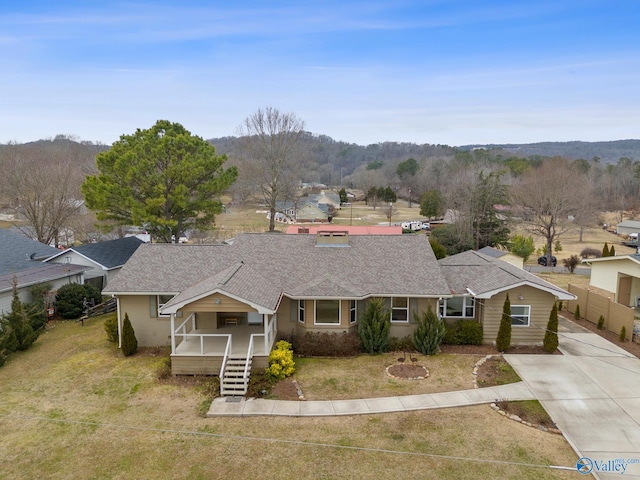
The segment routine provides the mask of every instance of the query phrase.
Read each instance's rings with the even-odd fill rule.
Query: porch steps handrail
[[[245,380],[248,378],[250,371],[250,366],[253,355],[254,345],[254,337],[264,337],[264,334],[251,334],[248,348],[247,352],[245,365],[243,377]]]
[[[227,343],[221,366],[219,377],[220,381],[220,385],[221,395],[223,390],[225,371],[227,362],[231,352],[232,336],[228,335]]]

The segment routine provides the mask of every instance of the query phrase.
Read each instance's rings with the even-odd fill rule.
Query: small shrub
[[[452,345],[481,345],[483,341],[483,327],[477,320],[465,320],[461,319],[450,325],[446,325],[446,332],[442,343]]]
[[[79,318],[83,313],[85,298],[87,303],[91,304],[99,303],[101,300],[100,292],[94,287],[90,285],[82,285],[75,283],[70,284],[66,284],[59,288],[56,295],[56,308],[61,317],[65,319],[72,319]]]
[[[396,337],[392,337],[390,343],[390,351],[410,351],[414,349],[414,345],[412,337],[408,335],[401,338]]]
[[[415,348],[424,355],[431,355],[436,354],[441,343],[446,331],[444,320],[438,318],[429,304],[427,311],[423,313],[421,317],[414,313],[414,318],[418,325],[413,334],[413,340]]]
[[[603,315],[600,315],[600,316],[597,323],[597,329],[602,330],[604,329],[604,325],[605,319]]]
[[[441,259],[446,257],[447,255],[447,251],[445,247],[439,242],[434,238],[429,238],[429,242],[435,255],[436,259]]]
[[[380,298],[372,298],[369,302],[360,320],[358,327],[358,333],[362,342],[364,351],[371,354],[380,353],[387,351],[390,344],[390,324],[389,313],[384,307],[384,301]]]
[[[602,251],[599,250],[594,248],[585,248],[580,252],[580,257],[584,259],[587,258],[601,258],[602,256]]]
[[[609,251],[609,256],[616,256],[615,246],[613,245],[611,245]]]
[[[137,352],[137,341],[134,330],[132,326],[127,313],[125,313],[125,317],[123,322],[122,337],[122,351],[125,356],[129,356]]]
[[[572,255],[568,258],[563,259],[563,264],[567,269],[570,273],[574,273],[575,270],[580,261],[579,257],[576,255]]]
[[[269,355],[269,365],[265,372],[268,378],[273,381],[281,380],[293,374],[295,370],[295,363],[293,359],[293,353],[290,343],[283,340],[276,342],[275,348],[274,348]]]
[[[556,252],[560,252],[564,249],[563,248],[560,241],[558,240],[557,239],[554,245],[554,251]]]
[[[602,257],[607,257],[611,256],[610,253],[608,245],[609,244],[605,242],[604,246],[603,247],[602,253]]]
[[[564,303],[561,301],[559,301],[558,304],[558,311],[562,311],[563,307],[564,307]]]
[[[113,314],[107,317],[104,322],[104,328],[109,342],[116,343],[118,340],[118,332],[117,319],[117,315]]]
[[[458,326],[458,322],[451,324],[445,324],[445,334],[442,343],[448,345],[458,345],[458,338],[457,334],[459,329]]]
[[[619,340],[623,342],[626,340],[626,327],[624,326],[622,326],[619,336]]]
[[[334,332],[306,332],[304,336],[300,337],[291,336],[284,339],[290,342],[297,355],[302,356],[335,357],[351,357],[363,352],[360,339],[356,332],[351,333],[347,332],[338,333]]]
[[[508,294],[503,305],[503,312],[498,332],[496,339],[496,346],[499,352],[503,352],[507,350],[510,346],[511,342],[511,317],[510,300]]]
[[[575,310],[574,314],[574,318],[577,320],[580,320],[581,318],[580,313],[580,309],[579,304],[577,304]]]
[[[551,353],[555,352],[558,346],[558,337],[557,333],[558,329],[558,313],[557,306],[554,302],[550,315],[545,334],[543,341],[543,348],[546,352]]]

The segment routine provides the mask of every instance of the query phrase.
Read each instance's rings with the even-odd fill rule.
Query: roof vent
[[[310,233],[310,232],[309,228],[305,227],[298,227],[298,233],[301,234],[306,234]]]
[[[349,236],[348,232],[344,231],[318,231],[317,233],[316,246],[339,247],[349,247]]]

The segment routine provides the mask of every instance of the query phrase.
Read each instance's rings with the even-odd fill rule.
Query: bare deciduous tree
[[[554,243],[563,235],[577,226],[570,218],[580,211],[585,184],[586,179],[583,174],[574,168],[565,159],[553,159],[545,162],[540,168],[528,172],[514,188],[513,193],[514,200],[528,211],[531,217],[526,226],[527,230],[544,238],[546,243],[547,262],[550,263]]]
[[[291,197],[300,178],[302,163],[301,153],[297,148],[299,139],[304,131],[305,126],[304,121],[294,113],[284,113],[271,106],[264,109],[260,109],[244,120],[237,130],[240,140],[240,176],[259,188],[270,211],[269,231],[275,231],[275,223],[276,203],[279,199]]]
[[[17,223],[16,226],[33,239],[46,244],[58,244],[63,229],[70,226],[73,217],[77,215],[82,206],[80,186],[84,178],[84,171],[94,160],[87,159],[85,154],[70,147],[41,144],[32,145],[12,145],[3,149],[2,168],[3,174],[0,178],[0,186],[8,203],[24,217],[25,223]]]

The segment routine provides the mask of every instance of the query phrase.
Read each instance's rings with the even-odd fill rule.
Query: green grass
[[[14,354],[0,370],[0,451],[3,479],[42,478],[86,479],[109,478],[155,479],[160,478],[202,479],[259,477],[263,479],[298,478],[407,478],[426,475],[430,478],[488,479],[499,478],[574,478],[573,473],[514,465],[471,462],[460,458],[490,459],[505,462],[519,460],[514,444],[528,452],[527,463],[575,465],[576,455],[560,436],[547,434],[506,420],[485,406],[376,415],[308,418],[269,417],[227,418],[202,418],[199,414],[209,400],[206,386],[189,378],[158,380],[157,371],[162,359],[145,350],[126,358],[107,340],[99,317],[85,322],[84,328],[75,322],[60,322],[41,336],[31,350]],[[339,446],[361,447],[366,450],[344,449]],[[431,454],[451,456],[456,458],[433,458]]]

